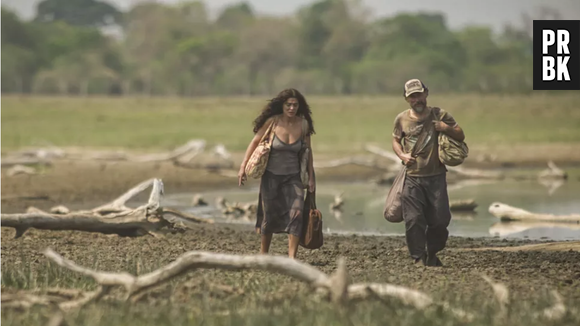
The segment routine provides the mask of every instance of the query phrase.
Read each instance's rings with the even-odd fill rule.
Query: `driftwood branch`
[[[580,223],[580,214],[560,215],[547,214],[537,213],[533,213],[523,209],[514,207],[499,202],[495,202],[490,205],[488,211],[493,215],[503,221],[535,221],[558,222],[571,222]]]
[[[116,199],[109,203],[91,210],[70,212],[66,209],[62,208],[54,213],[48,213],[34,208],[23,214],[1,214],[2,226],[16,228],[16,237],[21,237],[28,228],[51,230],[70,230],[102,233],[107,234],[116,234],[124,236],[139,236],[156,232],[166,227],[176,228],[176,224],[183,228],[183,222],[206,223],[211,223],[212,221],[195,217],[179,211],[160,206],[160,199],[164,192],[162,180],[158,179],[151,179],[143,182],[134,187]],[[152,189],[147,203],[136,208],[128,208],[125,203],[152,185]]]
[[[243,270],[255,270],[266,271],[285,275],[306,283],[314,290],[321,290],[329,295],[332,301],[342,305],[353,299],[369,299],[376,295],[383,297],[394,297],[409,305],[421,310],[433,305],[439,305],[456,316],[462,318],[471,318],[470,314],[459,309],[450,308],[448,304],[436,302],[429,296],[422,292],[400,286],[373,283],[365,284],[350,284],[345,262],[341,258],[336,272],[330,276],[307,264],[286,257],[263,255],[248,255],[244,256],[193,251],[183,254],[173,262],[152,272],[137,277],[127,273],[113,273],[96,271],[82,267],[58,254],[50,249],[46,249],[44,253],[47,258],[58,265],[94,279],[100,286],[111,287],[123,287],[126,292],[126,299],[129,299],[145,291],[186,273],[198,269],[209,269],[213,268],[236,271]]]

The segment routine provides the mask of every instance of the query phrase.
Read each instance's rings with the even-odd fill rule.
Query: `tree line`
[[[172,5],[150,2],[139,3],[124,13],[106,2],[95,0],[45,0],[38,5],[36,17],[26,22],[9,10],[2,8],[2,55],[1,88],[3,93],[143,95],[163,95],[182,96],[271,95],[286,87],[295,87],[308,94],[401,94],[404,80],[417,77],[441,92],[522,93],[532,91],[532,50],[531,17],[518,26],[506,26],[501,33],[494,33],[489,26],[471,26],[458,30],[450,30],[442,13],[409,13],[370,19],[367,9],[355,0],[318,0],[285,17],[257,15],[250,5],[244,2],[227,7],[213,19],[202,1],[193,1]]]

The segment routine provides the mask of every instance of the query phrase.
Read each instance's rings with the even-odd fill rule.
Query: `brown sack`
[[[383,213],[386,220],[393,223],[399,223],[403,221],[402,202],[402,194],[406,176],[406,166],[403,166],[397,175],[387,195],[384,211]],[[433,125],[429,119],[426,119],[416,142],[411,150],[411,156],[416,158],[424,149],[435,131]]]
[[[403,166],[395,178],[391,187],[387,195],[384,210],[384,218],[388,221],[394,223],[399,223],[403,221],[402,205],[401,196],[403,189],[405,181],[406,173],[406,168],[407,167]]]
[[[321,212],[316,207],[315,198],[315,194],[308,191],[305,200],[303,214],[303,222],[302,231],[299,244],[303,247],[309,249],[317,249],[323,246],[322,219]]]

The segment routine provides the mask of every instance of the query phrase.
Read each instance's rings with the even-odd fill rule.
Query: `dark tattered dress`
[[[300,176],[299,153],[304,143],[302,139],[290,144],[285,143],[276,136],[274,136],[267,167],[265,172],[261,179],[259,199],[257,215],[256,228],[260,230],[261,234],[286,233],[300,237],[302,228],[302,214],[304,203],[304,191]]]

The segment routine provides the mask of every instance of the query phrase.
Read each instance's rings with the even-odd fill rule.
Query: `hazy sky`
[[[388,16],[401,12],[428,11],[437,11],[445,13],[451,28],[461,27],[470,24],[492,25],[496,30],[508,22],[519,24],[522,12],[533,13],[538,6],[549,6],[559,10],[562,15],[562,19],[580,19],[580,0],[450,0],[415,0],[411,1],[395,0],[361,0],[365,5],[376,16]],[[257,12],[280,15],[291,13],[301,6],[312,2],[312,0],[248,0]],[[41,0],[2,0],[2,5],[15,9],[24,19],[34,16],[36,4]],[[228,4],[240,2],[239,0],[206,0],[205,2],[212,12],[216,12]],[[123,10],[143,0],[106,0]],[[172,3],[181,2],[178,0],[156,0],[157,2]]]

